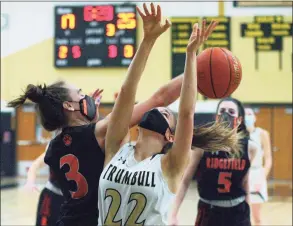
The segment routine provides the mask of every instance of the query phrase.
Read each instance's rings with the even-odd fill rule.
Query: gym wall
[[[10,100],[20,95],[28,83],[49,83],[59,79],[64,79],[81,87],[86,94],[98,88],[104,88],[102,104],[114,102],[114,93],[119,90],[126,73],[126,69],[55,69],[53,59],[54,5],[63,5],[74,4],[67,2],[2,2],[1,7],[1,14],[7,18],[6,23],[1,29],[1,99]],[[231,16],[231,50],[241,61],[243,69],[243,78],[240,86],[233,96],[246,103],[269,104],[290,104],[292,100],[292,37],[284,37],[282,41],[283,45],[283,51],[275,52],[271,51],[255,53],[254,38],[241,38],[241,24],[253,22],[255,16],[264,16],[277,15],[284,16],[284,22],[292,22],[292,8],[287,7],[273,8],[234,8],[232,2],[224,2],[224,16]],[[160,37],[153,50],[137,93],[137,101],[144,101],[158,88],[170,80],[171,76],[171,30]],[[37,120],[34,110],[31,106],[27,106],[17,111],[17,134],[18,140],[35,142],[34,144],[17,146],[17,157],[19,161],[19,174],[25,175],[25,171],[30,165],[32,160],[42,153],[46,145],[36,142],[37,132],[36,134]],[[219,16],[218,2],[161,2],[164,15],[168,17]],[[258,117],[268,117],[268,123],[272,123],[276,110],[269,108],[267,112],[260,109],[259,113],[266,112],[268,116],[262,114]],[[142,39],[141,21],[138,23],[138,41]],[[101,109],[105,114],[111,111],[111,106],[107,106]],[[262,125],[270,131],[275,131],[269,124]],[[288,155],[283,156],[278,159],[291,159]],[[44,138],[51,135],[43,131]],[[283,124],[288,126],[289,119]],[[258,69],[255,64],[257,57]],[[283,110],[284,114],[291,111]],[[292,134],[291,136],[291,148],[292,146]]]
[[[17,97],[28,83],[34,83],[51,82],[61,78],[79,86],[87,93],[98,88],[104,88],[103,102],[112,104],[114,93],[118,91],[126,73],[126,69],[55,69],[53,61],[53,41],[54,19],[53,9],[54,5],[65,5],[70,3],[54,2],[4,2],[1,7],[2,13],[8,15],[8,24],[1,32],[1,77],[2,81],[1,90],[1,98],[7,100]],[[232,2],[225,2],[225,16],[231,16],[231,50],[241,61],[243,68],[243,79],[240,87],[233,95],[245,102],[287,103],[291,102],[292,78],[291,74],[292,68],[292,39],[288,37],[283,38],[283,52],[264,52],[258,53],[258,70],[254,65],[256,54],[254,50],[254,38],[240,38],[240,24],[252,22],[253,16],[262,15],[277,15],[286,16],[284,20],[292,23],[292,10],[288,8],[233,8]],[[159,87],[171,79],[171,31],[168,32],[160,37],[153,50],[138,90],[137,101],[145,100]],[[164,13],[167,17],[214,16],[218,16],[218,2],[199,2],[179,3],[166,2],[161,4]],[[138,23],[138,40],[140,41],[142,36],[141,21]],[[281,57],[282,63],[282,68],[280,71],[278,63]]]

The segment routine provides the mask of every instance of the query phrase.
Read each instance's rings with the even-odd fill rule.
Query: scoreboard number
[[[136,32],[137,24],[136,9],[134,4],[125,4],[121,5],[97,5],[75,6],[55,6],[55,57],[54,61],[57,68],[84,67],[128,67],[134,56],[136,49]]]

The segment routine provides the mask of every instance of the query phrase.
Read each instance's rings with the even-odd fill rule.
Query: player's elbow
[[[271,168],[272,166],[272,158],[270,157],[266,157],[265,160],[265,165],[267,168]]]
[[[186,189],[189,187],[189,186],[191,182],[193,175],[193,174],[189,175],[184,175],[182,180],[182,184],[185,190]]]
[[[168,87],[164,86],[160,88],[153,94],[153,96],[151,98],[155,104],[155,106],[166,106],[170,104],[168,100],[168,95],[167,97],[168,91],[167,93],[167,88]]]

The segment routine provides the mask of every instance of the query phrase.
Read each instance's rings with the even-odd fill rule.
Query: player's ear
[[[167,141],[172,143],[173,141],[174,143],[174,136],[171,132],[170,129],[167,129],[165,136],[165,138]]]
[[[238,126],[242,123],[243,119],[242,115],[241,117],[240,115],[237,119],[237,126]]]
[[[74,107],[73,107],[72,103],[71,103],[68,101],[64,101],[63,104],[63,108],[66,110],[70,111],[74,111]]]

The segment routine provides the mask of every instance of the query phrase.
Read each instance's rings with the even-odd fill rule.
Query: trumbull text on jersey
[[[134,185],[149,187],[156,187],[155,180],[155,172],[144,171],[132,172],[123,169],[119,169],[111,164],[110,165],[107,170],[103,177],[103,179],[105,179],[109,181],[121,184]]]

